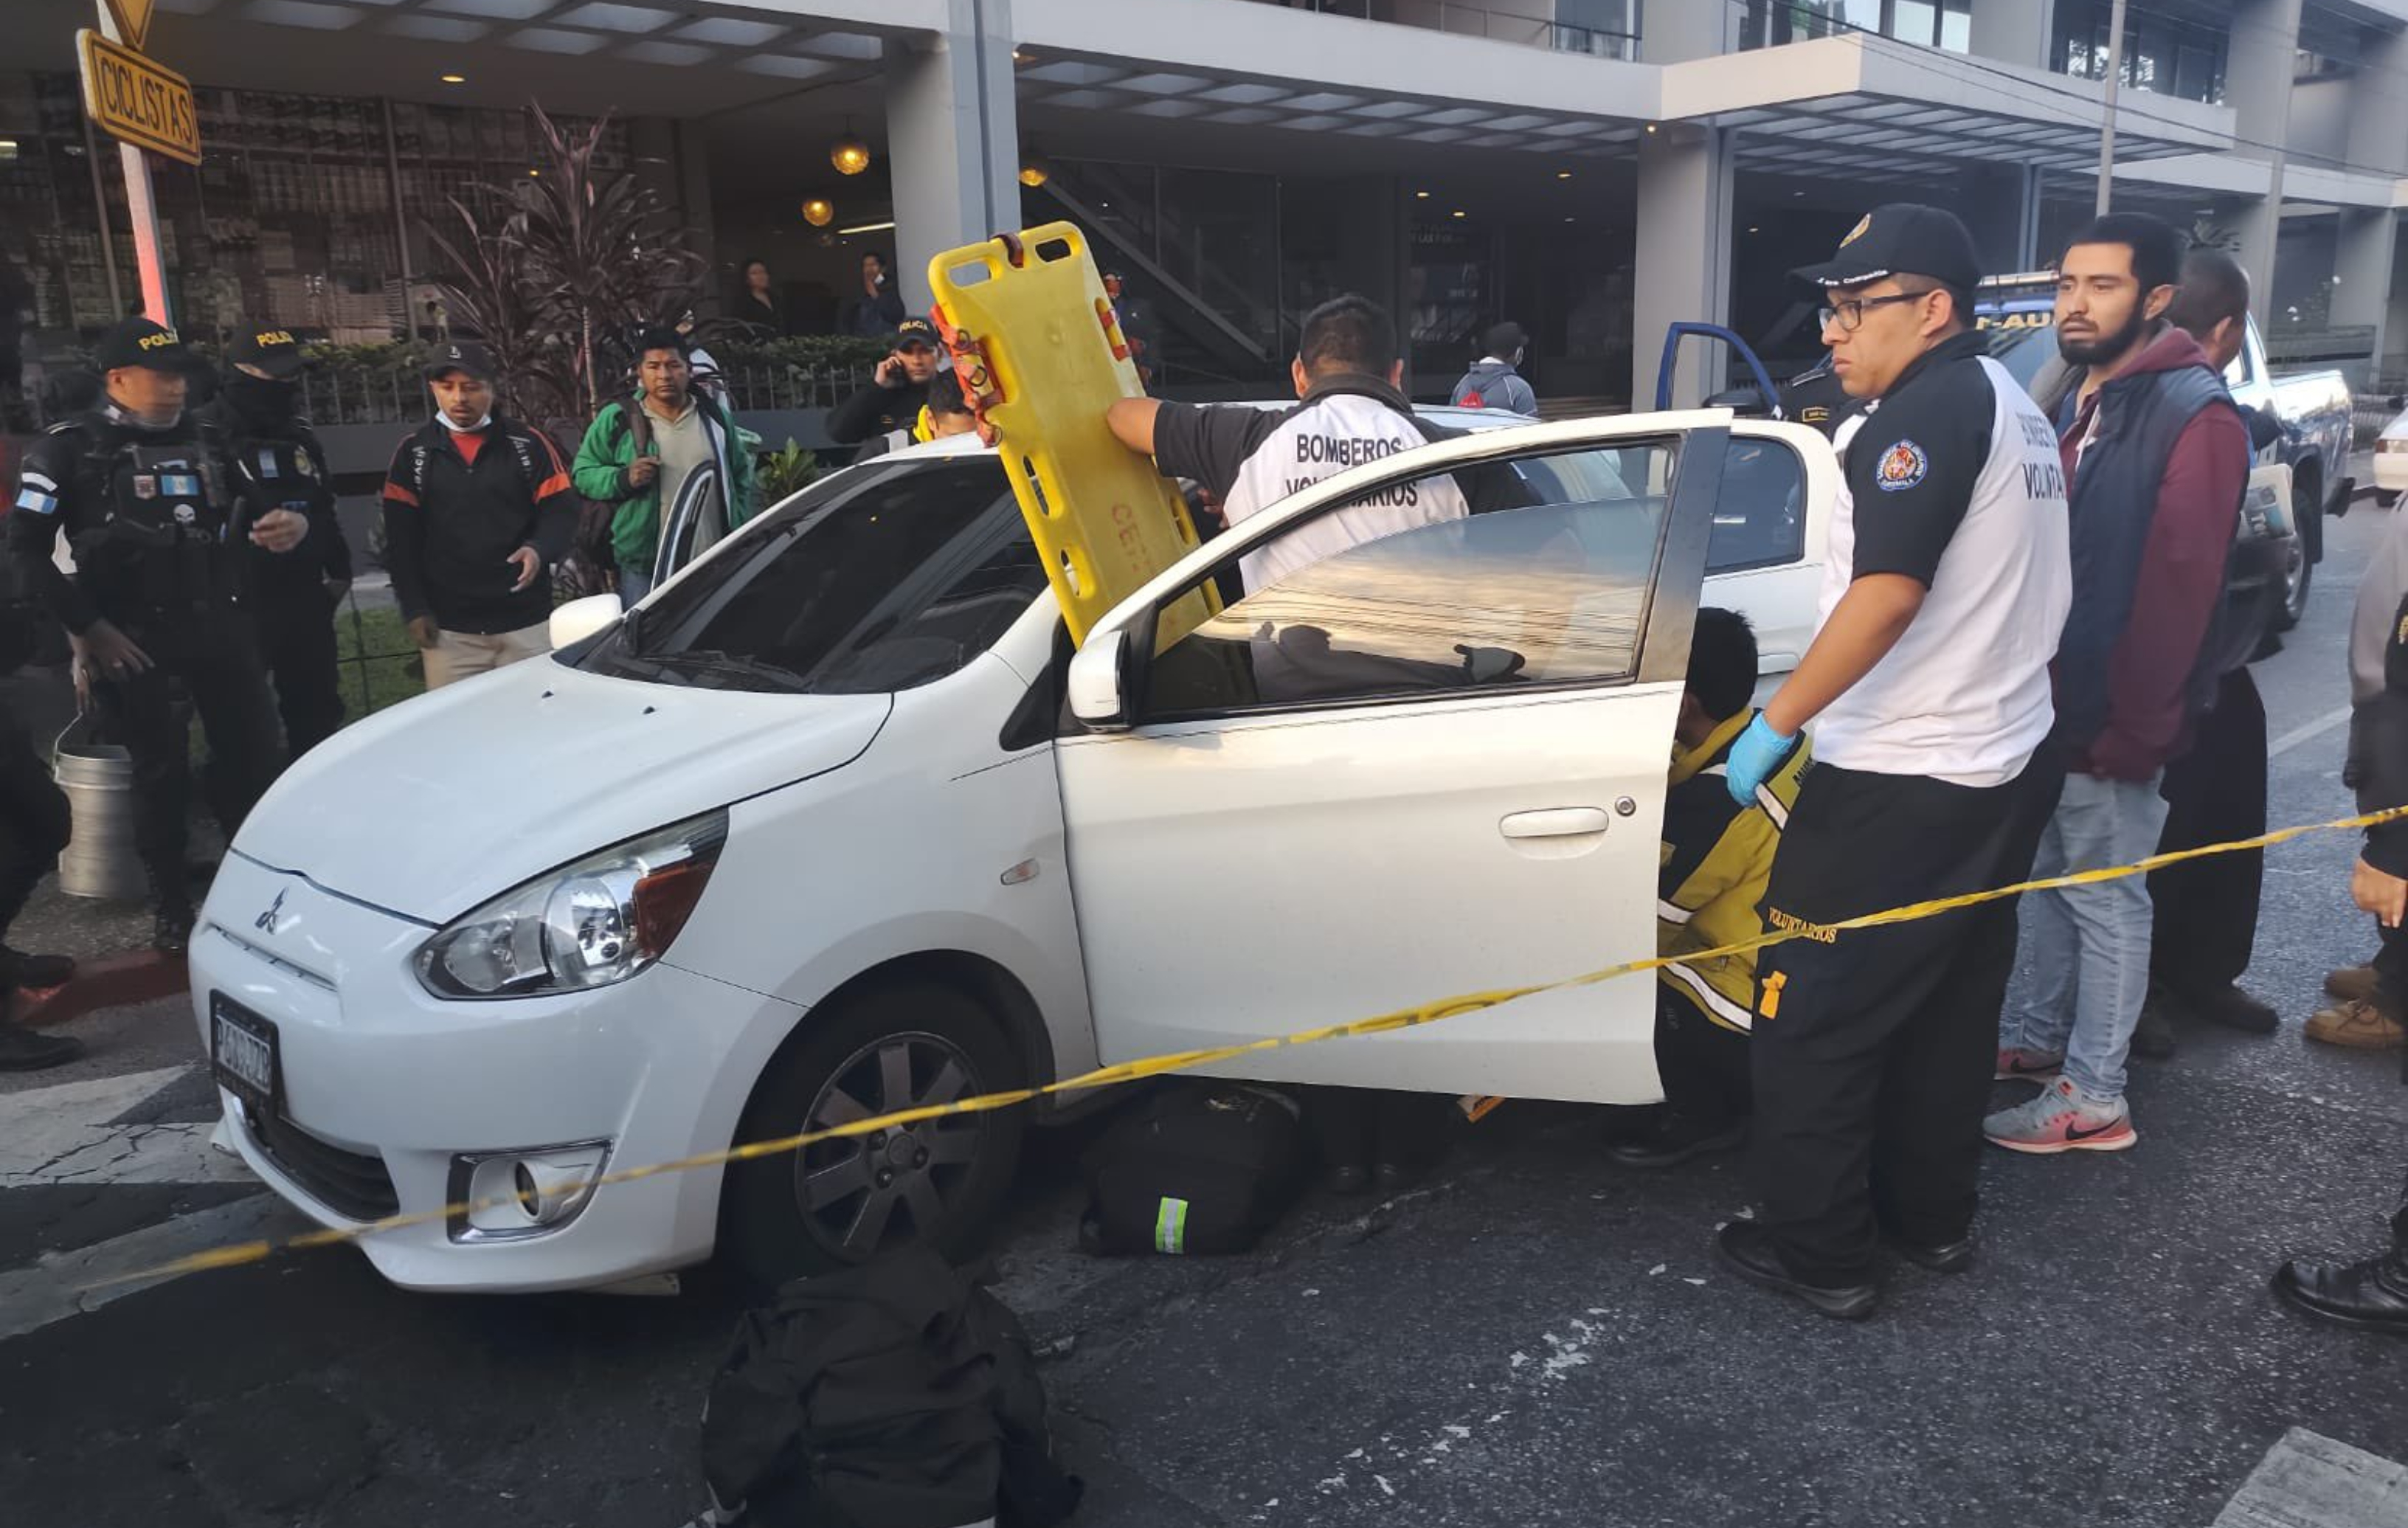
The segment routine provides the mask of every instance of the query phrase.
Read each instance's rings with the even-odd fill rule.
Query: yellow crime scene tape
[[[2338,819],[2281,829],[2256,837],[2152,856],[2126,865],[2086,871],[1908,904],[1825,925],[1801,925],[1706,950],[1627,961],[1553,982],[1461,995],[1367,1018],[1224,1046],[1160,1055],[1105,1067],[1042,1086],[994,1093],[854,1120],[837,1127],[607,1173],[595,1180],[594,1189],[671,1174],[711,1168],[794,1152],[816,1144],[947,1117],[1010,1108],[1043,1097],[1105,1088],[1275,1049],[1383,1033],[1457,1018],[1541,993],[1586,987],[1684,961],[1712,959],[1767,948],[1799,938],[1829,939],[1841,933],[1914,921],[2032,891],[2101,883],[2208,857],[2277,845],[2313,834],[2360,829],[2408,817],[2408,805]],[[231,1245],[85,1286],[94,1289],[258,1263],[277,1254],[337,1246],[520,1202],[521,1195],[508,1194],[389,1217],[360,1225]]]

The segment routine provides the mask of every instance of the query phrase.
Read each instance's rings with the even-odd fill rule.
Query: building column
[[[932,303],[925,268],[932,254],[1020,227],[1019,166],[1010,0],[950,0],[950,21],[945,32],[887,41],[884,53],[889,173],[896,213],[898,287],[908,311],[925,312]]]
[[[2237,236],[2237,246],[2233,253],[2250,278],[2251,310],[2262,331],[2269,326],[2273,287],[2272,279],[2275,248],[2281,217],[2278,195],[2245,195],[2218,197],[2214,204],[2215,221]],[[2272,166],[2264,166],[2271,180],[2279,182],[2279,171]]]
[[[1633,298],[1632,403],[1635,410],[1652,408],[1665,335],[1674,320],[1727,323],[1735,175],[1728,131],[1669,123],[1641,139],[1639,151]],[[1718,387],[1722,368],[1705,365],[1704,345],[1684,346],[1670,398],[1674,407],[1693,407]]]
[[[2343,209],[2339,212],[2335,247],[2334,289],[2330,296],[2329,322],[2332,327],[2368,326],[2373,330],[2366,376],[2352,379],[2354,385],[2366,386],[2382,368],[2390,296],[2397,214],[2389,208]]]
[[[1969,48],[1972,56],[2028,68],[2048,69],[2053,40],[2055,0],[2017,0],[2008,4],[1975,4],[1971,8]]]
[[[2282,151],[2259,146],[2284,144],[2287,138],[2301,0],[2242,0],[2236,8],[2228,49],[2226,101],[2235,113],[2236,160],[2256,159],[2265,165],[2269,182],[2264,196],[2241,200],[2231,220],[2243,238],[2239,258],[2252,279],[2252,309],[2262,329],[2268,323],[2272,292],[2277,234],[2284,194]]]
[[[1964,171],[1958,198],[1983,269],[1987,274],[2015,273],[2036,269],[2040,179],[2038,168],[2009,166],[1978,166]]]
[[[2408,173],[2408,30],[2377,33],[2369,28],[2348,88],[2348,128],[2345,155],[2351,166],[2395,176]]]

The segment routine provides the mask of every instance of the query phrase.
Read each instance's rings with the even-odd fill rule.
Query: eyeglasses
[[[1817,309],[1818,323],[1825,327],[1837,326],[1842,333],[1853,333],[1861,326],[1866,310],[1886,305],[1914,302],[1938,289],[1934,288],[1860,299],[1843,299]]]

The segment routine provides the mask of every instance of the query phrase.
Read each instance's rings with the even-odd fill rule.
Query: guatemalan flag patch
[[[58,487],[54,480],[37,470],[27,469],[22,474],[20,491],[15,501],[15,509],[43,515],[53,515],[59,511]]]

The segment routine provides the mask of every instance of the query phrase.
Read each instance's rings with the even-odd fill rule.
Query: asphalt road
[[[2300,1036],[2324,971],[2366,957],[2372,934],[2344,897],[2351,842],[2328,836],[2273,852],[2251,987],[2284,1008],[2286,1027],[2270,1039],[2189,1032],[2175,1061],[2135,1069],[2136,1149],[2121,1155],[1988,1160],[1981,1266],[1957,1280],[1899,1269],[1881,1315],[1862,1327],[1828,1322],[1734,1282],[1710,1261],[1707,1238],[1745,1199],[1732,1161],[1643,1176],[1603,1161],[1591,1110],[1511,1104],[1474,1129],[1427,1188],[1388,1202],[1309,1200],[1254,1256],[1221,1261],[1093,1261],[1072,1251],[1076,1138],[1041,1142],[1001,1257],[1006,1298],[1028,1319],[1094,1528],[1379,1521],[1595,1524],[2203,1525],[2293,1426],[2396,1459],[2408,1452],[2408,1399],[2394,1342],[2307,1325],[2272,1303],[2264,1280],[2284,1255],[2372,1249],[2403,1167],[2397,1057],[2324,1051]],[[695,1453],[702,1391],[737,1312],[728,1295],[431,1299],[394,1292],[347,1250],[189,1277],[108,1300],[74,1291],[94,1274],[289,1221],[206,1141],[211,1110],[189,1019],[169,1006],[91,1020],[97,1055],[74,1073],[17,1080],[0,1099],[0,1493],[7,1521],[374,1528],[502,1521],[616,1528],[674,1528],[703,1505]],[[2258,673],[2270,708],[2277,822],[2340,816],[2347,597],[2383,516],[2366,506],[2334,526],[2307,623]]]

